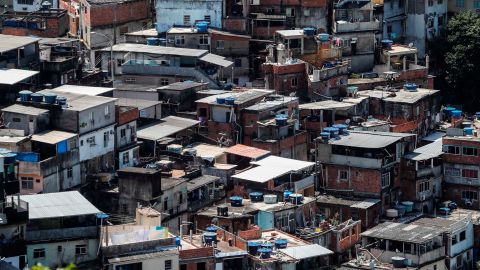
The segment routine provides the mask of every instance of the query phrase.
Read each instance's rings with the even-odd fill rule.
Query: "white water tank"
[[[264,195],[264,202],[267,204],[273,204],[277,203],[277,195],[269,194],[268,195]]]
[[[398,210],[394,209],[387,209],[386,212],[386,216],[390,218],[394,218],[398,217]]]

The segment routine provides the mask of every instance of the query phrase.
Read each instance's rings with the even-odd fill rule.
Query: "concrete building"
[[[478,1],[472,0],[462,0],[464,1],[449,0],[448,3],[448,10],[449,16],[454,15],[463,11],[469,10],[472,11],[477,12],[480,7],[480,3]]]
[[[401,157],[407,152],[412,151],[416,140],[414,134],[382,132],[349,131],[349,135],[341,135],[337,139],[323,140],[317,144],[317,161],[322,163],[318,170],[320,180],[319,187],[327,192],[334,194],[341,194],[358,197],[377,199],[381,200],[382,209],[382,213],[398,200],[400,191],[399,187],[400,183],[398,174]]]
[[[122,168],[136,166],[139,162],[139,150],[140,146],[138,145],[136,133],[137,131],[137,121],[139,117],[139,112],[138,108],[134,107],[126,106],[120,106],[116,105],[116,117],[117,121],[115,129],[115,133],[116,135],[115,140],[116,160],[115,164],[118,164],[118,168]]]
[[[6,35],[0,35],[0,39],[4,41],[0,46],[0,68],[6,68],[10,69],[15,68],[21,69],[26,68],[30,70],[39,70],[39,44],[38,46],[39,39],[37,38],[20,36]]]
[[[45,194],[27,195],[20,196],[20,200],[28,202],[28,210],[29,222],[26,228],[25,239],[27,242],[27,264],[32,265],[39,263],[45,266],[52,267],[63,265],[73,262],[79,266],[83,263],[94,261],[97,257],[98,245],[98,227],[96,223],[96,214],[101,212],[89,202],[77,191],[71,191],[67,192],[62,192]],[[18,200],[14,198],[15,203],[18,205]]]
[[[418,56],[423,59],[427,55],[429,50],[427,42],[432,41],[436,38],[445,36],[445,31],[447,23],[447,7],[449,1],[437,0],[422,0],[418,1],[414,0],[408,0],[407,7],[406,32],[406,36],[405,43],[412,43],[418,50]]]
[[[45,1],[37,0],[30,0],[26,1],[18,0],[13,0],[13,11],[18,12],[26,12],[30,13],[32,12],[36,12],[42,9],[46,9],[44,5]],[[47,7],[57,9],[59,8],[59,1],[57,0],[53,0],[55,1],[47,2],[46,8]]]
[[[23,131],[25,135],[32,135],[36,133],[41,132],[48,129],[50,125],[50,111],[46,109],[34,108],[18,104],[15,104],[8,107],[2,109],[3,118],[5,123],[10,123],[9,128]]]
[[[392,40],[392,41],[396,42],[404,40],[406,33],[406,23],[407,15],[406,17],[407,1],[405,0],[385,0],[383,4],[384,17],[383,30],[383,38]]]
[[[7,35],[24,36],[34,36],[51,38],[64,36],[68,31],[68,15],[66,11],[61,9],[48,9],[46,10],[40,10],[32,12],[6,12],[0,15],[3,21],[3,26],[2,33]],[[17,23],[19,21],[22,23]]]

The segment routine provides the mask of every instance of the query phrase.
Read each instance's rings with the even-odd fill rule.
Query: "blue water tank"
[[[210,246],[214,244],[212,243],[216,243],[217,239],[217,234],[213,232],[207,232],[203,233],[203,236],[205,244],[210,245]]]
[[[181,246],[181,238],[177,236],[176,238],[175,236],[175,243],[177,247]]]
[[[260,253],[261,258],[266,259],[266,258],[270,258],[270,257],[272,250],[273,249],[264,248],[259,248],[261,249],[258,249],[259,254]]]
[[[387,49],[388,50],[392,49],[393,41],[391,40],[386,39],[381,41],[382,47],[383,49]]]
[[[209,226],[211,227],[207,227],[206,230],[208,232],[217,232],[218,229],[215,227]]]
[[[332,127],[340,129],[339,130],[339,134],[342,135],[346,135],[348,126],[344,124],[334,124],[336,125],[332,125]]]
[[[263,193],[259,192],[251,192],[249,195],[251,202],[262,202],[263,200]]]
[[[275,241],[275,247],[278,249],[282,249],[286,248],[288,244],[288,240],[286,239],[278,239],[276,240]]]
[[[9,153],[2,153],[2,155],[4,158],[4,164],[11,164],[15,163],[16,158],[17,154],[12,152],[7,152]]]
[[[330,35],[326,33],[322,33],[318,35],[320,41],[329,41],[330,36],[328,36]]]
[[[274,245],[275,244],[271,243],[267,242],[268,243],[261,243],[261,248],[269,249],[273,249]]]
[[[468,136],[469,135],[473,135],[473,133],[474,129],[471,127],[467,127],[465,128],[464,129],[464,134]]]
[[[304,28],[303,31],[306,36],[314,36],[316,31],[314,28],[313,28],[307,27],[309,28]]]
[[[417,85],[413,83],[408,83],[404,84],[404,89],[407,91],[413,92],[417,91]]]
[[[166,38],[158,38],[159,46],[166,46],[167,42]]]
[[[324,128],[324,132],[328,132],[330,133],[330,137],[333,138],[334,138],[338,137],[339,133],[339,129],[334,127],[326,127],[328,128]]]
[[[146,37],[147,45],[154,46],[158,46],[160,41],[159,40],[158,38],[154,37],[148,37],[147,39]]]
[[[291,203],[292,203],[296,205],[302,204],[301,203],[303,199],[303,195],[301,194],[292,194],[289,196]]]
[[[43,94],[39,93],[33,93],[32,92],[31,97],[32,102],[43,102],[43,98],[44,98]]]
[[[454,118],[460,118],[462,114],[462,111],[460,110],[455,110],[451,112],[451,116]]]
[[[287,123],[287,119],[288,119],[286,115],[281,114],[277,114],[279,115],[276,115],[275,120],[276,124],[280,126],[282,126],[286,124]]]
[[[208,23],[206,22],[198,22],[196,25],[197,33],[207,33],[208,27]]]
[[[330,138],[330,134],[331,136],[330,132],[321,132],[320,135],[323,141],[328,141]]]
[[[66,105],[67,101],[67,98],[66,97],[58,96],[56,99],[56,103],[59,105]]]
[[[249,241],[248,244],[248,250],[249,254],[256,256],[258,252],[258,250],[260,247],[260,243],[252,241]]]
[[[17,161],[32,162],[38,162],[39,160],[39,154],[34,152],[20,152],[18,153],[17,153],[15,158]]]
[[[223,97],[217,97],[216,100],[217,104],[225,104],[225,98]]]
[[[452,112],[456,110],[456,108],[454,107],[445,107],[443,110],[443,112],[449,116],[451,116]]]
[[[23,90],[19,92],[20,97],[20,101],[23,102],[27,102],[31,100],[31,96],[32,92],[28,90]]]
[[[237,196],[234,196],[230,197],[231,206],[235,207],[239,207],[242,206],[242,199],[243,201],[242,197]]]
[[[406,211],[406,207],[402,205],[397,205],[393,208],[397,210],[399,215],[402,216],[404,215]]]
[[[401,206],[402,204],[405,208],[405,212],[408,213],[413,211],[413,209],[414,203],[410,201],[403,201],[402,203],[401,201]]]
[[[52,93],[44,93],[44,102],[50,104],[54,104],[56,100],[57,96],[56,94]]]
[[[284,198],[285,201],[289,200],[289,197],[293,192],[286,190],[285,190],[283,194]]]
[[[235,98],[233,97],[226,97],[225,100],[225,104],[230,105],[234,105],[235,103]]]

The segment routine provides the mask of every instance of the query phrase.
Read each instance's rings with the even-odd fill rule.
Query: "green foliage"
[[[39,263],[37,264],[30,269],[33,270],[52,270],[48,267],[43,265]],[[57,268],[57,270],[72,270],[76,269],[76,266],[72,263],[71,263],[64,268]]]
[[[466,109],[470,111],[480,111],[479,103],[480,97],[480,92],[476,89],[480,84],[480,17],[475,13],[468,11],[459,14],[449,20],[447,31],[447,52],[445,55],[445,59],[447,75],[447,80],[450,86],[446,94],[451,97],[451,103],[458,104],[464,104]]]

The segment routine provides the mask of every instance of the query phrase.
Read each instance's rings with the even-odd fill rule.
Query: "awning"
[[[216,65],[221,66],[226,68],[227,67],[231,66],[233,63],[233,62],[226,60],[225,59],[225,58],[214,54],[210,54],[210,53],[200,58],[200,60],[206,62]]]

